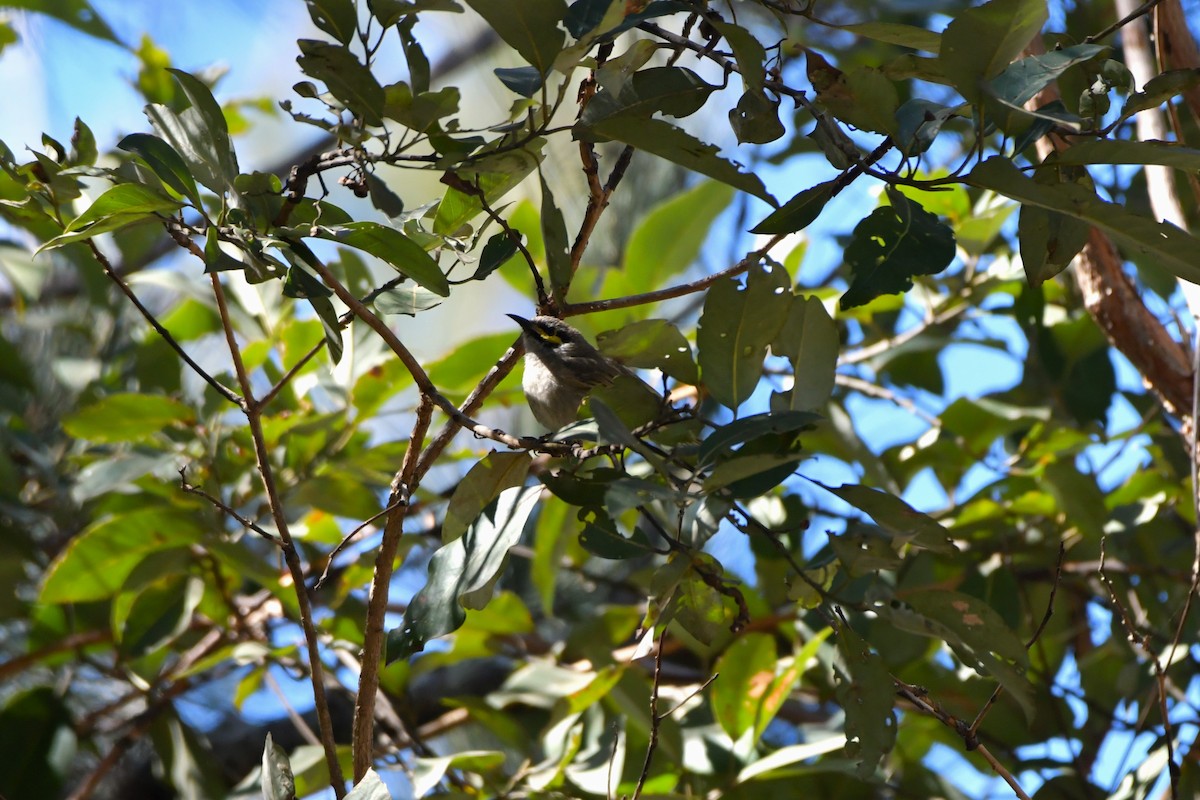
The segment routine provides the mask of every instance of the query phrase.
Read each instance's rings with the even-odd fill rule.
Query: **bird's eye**
[[[537,326],[536,330],[539,337],[544,343],[552,347],[556,347],[562,344],[562,338],[548,328],[543,326]]]

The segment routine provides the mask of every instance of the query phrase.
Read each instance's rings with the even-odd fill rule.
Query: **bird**
[[[528,319],[512,314],[507,314],[522,328],[522,340],[525,351],[525,367],[522,385],[529,406],[536,420],[550,430],[555,431],[574,422],[583,399],[595,388],[612,384],[617,378],[630,373],[628,369],[598,351],[577,329],[557,317],[541,315]]]

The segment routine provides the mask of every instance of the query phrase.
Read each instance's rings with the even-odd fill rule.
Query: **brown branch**
[[[1020,800],[1031,800],[1014,776],[990,752],[987,747],[980,743],[970,735],[970,728],[966,722],[955,717],[944,710],[937,701],[930,697],[926,691],[918,687],[907,684],[897,679],[893,679],[897,688],[897,694],[910,702],[914,707],[936,719],[963,739],[965,747],[982,755],[996,773],[1005,781]]]
[[[301,627],[306,641],[312,686],[321,740],[334,794],[339,800],[345,795],[345,781],[340,767],[325,688],[324,670],[310,602],[305,586],[305,571],[292,537],[269,458],[261,417],[261,406],[254,400],[251,381],[238,346],[223,287],[217,274],[211,272],[210,277],[227,343],[245,402],[243,407],[251,433],[258,470],[281,543],[281,548],[297,599]]]
[[[665,633],[660,634],[660,639],[655,649],[654,666],[650,698],[650,726],[648,742],[642,768],[633,793],[631,800],[639,800],[648,778],[654,754],[657,749],[661,724],[664,718],[658,714],[657,706],[659,697],[663,655],[662,638]],[[645,634],[653,637],[653,629]]]
[[[387,516],[383,537],[376,559],[369,597],[361,658],[361,668],[355,706],[352,746],[355,784],[360,781],[372,765],[374,737],[373,733],[376,695],[379,690],[379,668],[383,658],[384,624],[392,574],[411,492],[415,487],[414,481],[418,458],[431,418],[433,403],[428,396],[422,395],[401,468],[393,479],[388,505],[391,510]]]
[[[1148,0],[1139,6],[1131,10],[1122,18],[1095,34],[1086,37],[1083,42],[1089,44],[1106,38],[1119,29],[1123,28],[1140,17],[1146,14],[1163,0]]]

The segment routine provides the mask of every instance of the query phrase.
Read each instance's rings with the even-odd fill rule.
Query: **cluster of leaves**
[[[71,747],[100,754],[81,791],[89,791],[138,740],[147,738],[178,791],[209,797],[237,791],[302,797],[353,772],[356,798],[386,797],[374,723],[407,764],[415,797],[436,790],[543,795],[934,796],[958,791],[929,758],[936,745],[984,749],[1040,781],[1039,797],[1088,797],[1102,791],[1094,760],[1128,725],[1125,711],[1193,678],[1194,664],[1144,655],[1179,638],[1192,588],[1188,457],[1169,420],[1140,388],[1118,390],[1109,344],[1060,272],[1100,229],[1169,296],[1167,275],[1198,279],[1195,236],[1137,213],[1127,171],[1100,186],[1089,165],[1200,166],[1200,150],[1128,139],[1131,118],[1197,84],[1196,70],[1165,73],[1137,93],[1108,45],[1077,42],[1104,26],[1076,8],[1060,48],[1026,56],[1048,19],[1044,1],[996,0],[958,12],[940,34],[923,18],[838,24],[787,4],[601,0],[466,0],[465,5],[522,61],[484,76],[510,93],[508,114],[478,129],[462,123],[459,88],[436,83],[416,23],[469,10],[453,0],[306,0],[320,38],[296,42],[303,80],[282,108],[331,137],[329,150],[274,172],[241,172],[226,110],[201,77],[172,68],[173,84],[146,80],[149,126],[103,154],[82,120],[67,147],[47,136],[28,161],[0,147],[0,215],[35,247],[4,243],[5,266],[27,309],[3,330],[2,565],[19,592],[3,608],[12,639],[0,675],[27,674],[29,688],[6,694],[0,726],[31,768],[0,773],[0,790],[13,797],[54,795]],[[477,419],[500,420],[516,398],[514,334],[479,337],[424,365],[379,317],[423,314],[451,295],[490,291],[501,280],[595,335],[603,351],[700,400],[669,413],[635,381],[594,395],[568,443],[513,437]],[[311,676],[320,746],[269,737],[257,772],[178,712],[178,698],[222,691],[227,724],[281,666]],[[638,192],[632,152],[696,172],[704,180],[659,201],[630,234],[616,266],[588,260],[589,237],[618,186]],[[882,201],[847,232],[843,261],[817,280],[774,250],[865,176],[883,183]],[[711,122],[780,163],[818,152],[835,173],[780,204],[768,189],[770,170],[747,170],[698,136]],[[1014,385],[982,397],[949,399],[947,373],[965,348],[1007,352],[1027,352]],[[687,272],[732,205],[762,239],[712,275]],[[578,142],[583,220],[572,219],[541,167],[564,136]],[[874,438],[864,431],[868,405],[883,400],[923,416],[917,434]],[[432,204],[381,178],[385,166],[432,172],[446,185]],[[165,239],[194,257],[185,271],[126,275]],[[41,294],[46,263],[78,277],[89,291],[57,304]],[[1146,462],[1112,480],[1096,451],[1135,445]],[[90,5],[25,3],[98,35]],[[406,80],[383,84],[374,66],[392,40],[409,67]],[[1143,416],[1138,430],[1112,437],[1104,423],[1118,399]],[[900,497],[931,478],[946,507],[926,515]],[[381,640],[389,589],[420,586]],[[1069,762],[1029,759],[1025,747],[1073,740]],[[1026,107],[1045,87],[1075,83],[1078,101]],[[1169,611],[1093,623],[1121,594],[1127,606]],[[1036,143],[1069,133],[1087,140],[1042,161]],[[540,201],[497,207],[537,172]],[[338,663],[362,673],[358,686],[342,675],[327,699],[322,671]],[[445,449],[462,426],[497,445]],[[338,701],[358,705],[352,734],[331,720]],[[71,669],[96,682],[96,690],[57,691]],[[1119,625],[1134,620],[1151,646],[1133,651]],[[1155,749],[1170,756],[1177,731],[1161,723]],[[1131,792],[1149,792],[1155,775],[1130,775]],[[448,688],[455,676],[487,672],[461,691]],[[602,182],[598,154],[612,152],[615,166]],[[1198,777],[1186,769],[1171,785],[1183,793]],[[335,173],[345,192],[314,191]],[[1082,721],[1064,694],[1086,699]],[[1188,705],[1161,701],[1178,720]]]

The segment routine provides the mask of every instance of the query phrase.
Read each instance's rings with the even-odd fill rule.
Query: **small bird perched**
[[[616,362],[600,353],[577,329],[556,317],[538,316],[531,319],[507,314],[522,327],[522,341],[526,352],[523,386],[527,401],[536,419],[553,432],[575,421],[578,410],[585,396],[596,387],[608,385],[628,371]]]

